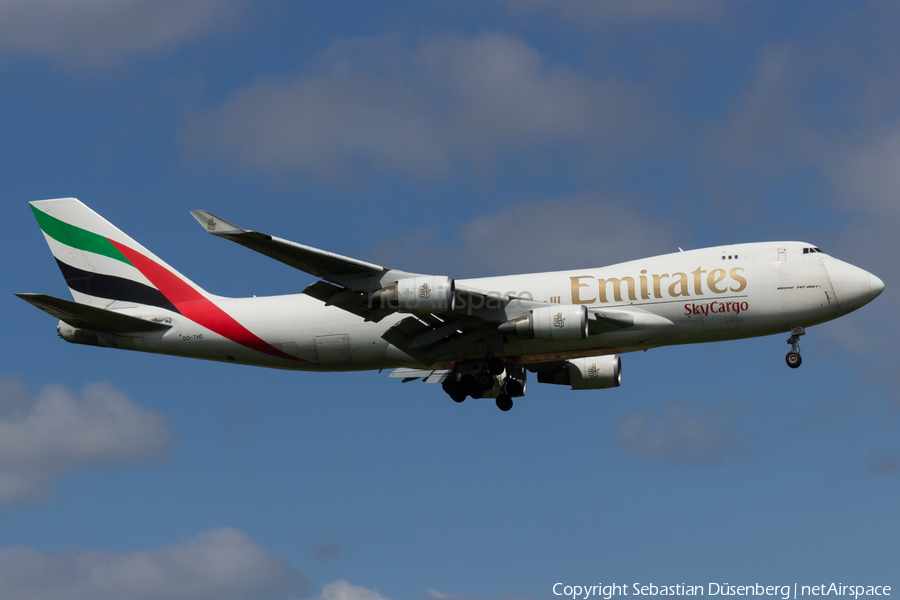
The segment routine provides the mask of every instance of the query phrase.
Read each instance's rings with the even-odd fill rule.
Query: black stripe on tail
[[[82,270],[67,264],[57,259],[57,263],[68,285],[71,289],[87,295],[119,301],[136,303],[154,306],[178,313],[177,308],[159,290],[141,283],[125,278]]]

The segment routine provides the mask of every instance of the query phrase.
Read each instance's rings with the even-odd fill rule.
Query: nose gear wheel
[[[787,343],[790,344],[792,349],[787,354],[785,358],[787,365],[791,368],[797,368],[802,364],[802,359],[800,354],[799,337],[805,333],[804,328],[801,327],[791,329],[792,336],[788,338]]]

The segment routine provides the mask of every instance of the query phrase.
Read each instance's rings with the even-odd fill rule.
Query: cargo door
[[[319,364],[326,365],[351,365],[351,357],[349,334],[331,334],[329,335],[321,335],[315,337],[315,344],[316,352]]]

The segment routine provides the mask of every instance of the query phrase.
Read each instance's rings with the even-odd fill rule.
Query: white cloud
[[[62,62],[98,66],[115,62],[129,55],[158,52],[168,50],[231,21],[237,15],[239,0],[3,0],[0,4],[0,55],[9,54],[31,55]]]
[[[361,586],[356,586],[351,584],[344,580],[340,580],[325,586],[318,600],[390,600],[378,592]]]
[[[376,262],[403,270],[446,273],[457,278],[603,266],[655,254],[676,251],[679,244],[686,245],[686,240],[675,240],[672,225],[642,214],[627,199],[585,193],[561,198],[554,198],[506,206],[494,213],[479,217],[460,225],[451,243],[440,243],[433,228],[424,228],[378,242],[369,257]]]
[[[241,531],[228,527],[210,529],[185,540],[149,549],[115,553],[99,550],[76,549],[48,552],[28,547],[0,547],[0,594],[4,600],[48,600],[62,598],[75,600],[392,600],[375,590],[340,580],[324,585],[319,595],[309,595],[307,577]],[[423,597],[427,600],[488,600],[471,594],[446,595],[428,589]],[[517,596],[502,596],[508,600],[528,600]]]
[[[108,383],[95,383],[84,386],[79,400],[61,386],[46,386],[36,397],[16,378],[0,377],[0,504],[12,504],[42,499],[49,496],[52,479],[64,473],[120,463],[156,461],[165,457],[172,434],[167,418],[163,415],[142,408]]]
[[[659,120],[642,91],[612,81],[598,82],[560,66],[548,65],[538,51],[518,39],[501,33],[488,33],[472,39],[446,35],[432,38],[411,51],[386,38],[362,38],[335,42],[318,56],[307,73],[293,78],[266,79],[233,94],[218,108],[192,118],[185,128],[185,142],[200,154],[207,152],[239,167],[274,172],[297,170],[338,179],[367,167],[424,179],[444,175],[463,163],[488,168],[501,150],[527,150],[575,143],[599,145],[619,155],[659,137]]]
[[[40,600],[65,597],[69,600],[144,599],[239,600],[298,599],[303,597],[304,577],[239,530],[220,528],[203,532],[188,540],[151,549],[116,554],[103,551],[81,549],[58,552],[44,552],[33,548],[17,547],[0,548],[0,588],[3,598],[22,600]]]
[[[662,414],[654,416],[646,409],[631,411],[620,418],[616,426],[617,447],[624,453],[639,458],[666,465],[718,465],[728,459],[743,454],[745,450],[738,426],[736,405],[732,402],[723,402],[712,404],[692,404],[680,402],[670,402]]]
[[[324,587],[320,596],[314,600],[391,600],[377,591],[360,586],[353,585],[344,580],[339,580]],[[485,597],[469,594],[444,594],[428,588],[424,597],[427,600],[489,600]],[[529,600],[525,597],[504,595],[500,597],[506,600]]]
[[[447,594],[428,588],[426,592],[425,600],[488,600],[488,598],[472,594]],[[499,597],[503,600],[531,600],[527,597],[511,595],[503,595]]]

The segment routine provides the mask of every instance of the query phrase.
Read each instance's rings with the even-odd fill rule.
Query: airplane
[[[492,397],[503,412],[525,393],[528,371],[540,382],[585,390],[619,387],[622,377],[621,354],[665,346],[739,339],[789,332],[787,363],[792,369],[801,366],[799,340],[806,328],[843,316],[875,299],[885,286],[877,276],[830,256],[812,244],[788,241],[738,244],[683,251],[598,268],[458,280],[449,277],[406,272],[325,251],[255,231],[243,229],[205,211],[190,211],[207,233],[239,244],[318,278],[299,294],[243,298],[220,297],[205,291],[75,198],[32,201],[30,206],[71,292],[73,301],[40,294],[16,295],[59,320],[56,332],[66,342],[300,371],[348,371],[392,369],[391,377],[439,384],[454,401]]]

